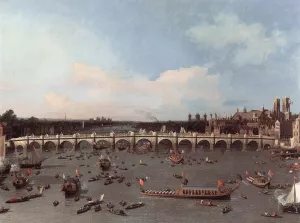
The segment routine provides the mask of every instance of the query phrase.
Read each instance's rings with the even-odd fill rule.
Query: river
[[[113,222],[148,223],[152,222],[167,223],[181,223],[212,222],[216,223],[233,222],[253,223],[274,222],[300,222],[300,215],[282,214],[279,210],[276,196],[288,192],[284,190],[272,190],[270,195],[259,194],[259,189],[243,182],[239,189],[232,194],[232,199],[228,201],[214,201],[219,207],[205,207],[194,205],[194,200],[188,199],[154,198],[140,196],[139,191],[140,186],[134,178],[140,176],[149,176],[149,180],[145,182],[145,188],[162,189],[167,187],[175,189],[180,186],[180,180],[174,178],[171,174],[183,172],[191,185],[215,186],[218,179],[228,180],[231,174],[241,173],[243,176],[246,170],[250,172],[261,170],[267,172],[270,168],[275,174],[271,183],[292,183],[293,175],[287,173],[286,169],[280,169],[267,158],[269,152],[227,152],[223,155],[219,152],[201,152],[192,155],[197,158],[206,157],[219,160],[214,164],[198,164],[194,161],[192,166],[188,165],[178,165],[173,167],[166,161],[165,146],[160,146],[160,154],[151,153],[140,155],[117,151],[111,154],[113,158],[112,162],[120,166],[123,160],[128,170],[117,170],[127,178],[120,184],[116,182],[104,187],[104,180],[93,182],[87,182],[88,178],[99,174],[99,169],[95,165],[97,157],[81,160],[58,160],[56,154],[44,161],[40,175],[35,175],[36,169],[30,177],[31,184],[38,186],[50,184],[51,188],[45,191],[43,197],[32,200],[28,202],[9,205],[3,203],[10,198],[17,195],[26,195],[28,191],[22,190],[16,191],[11,184],[11,177],[7,178],[5,183],[11,188],[10,192],[0,190],[0,203],[11,208],[11,211],[0,216],[0,222],[7,223],[23,222],[28,223],[79,223]],[[80,215],[75,214],[77,210],[86,203],[86,196],[99,197],[101,194],[105,194],[104,200],[113,202],[119,207],[118,202],[122,200],[129,202],[142,201],[146,203],[145,207],[125,212],[129,215],[125,217],[113,215],[105,211],[106,207],[102,205],[103,210],[99,212],[90,211]],[[75,168],[81,164],[90,165],[90,168],[80,166],[79,170],[83,175],[83,187],[85,191],[81,193],[81,200],[76,202],[72,199],[65,199],[60,190],[60,181],[54,178],[55,173],[75,175]],[[260,213],[266,211],[277,211],[285,217],[281,219],[272,219],[261,217]],[[221,207],[228,204],[232,205],[233,211],[226,214],[221,213]],[[265,160],[267,164],[258,165],[253,162]],[[52,204],[55,199],[61,203],[55,208]],[[240,197],[241,192],[249,197],[245,200]],[[148,164],[148,166],[138,165],[140,160]],[[130,181],[133,186],[127,187],[124,182]],[[92,152],[87,147],[86,152]],[[137,164],[133,168],[132,164]],[[91,173],[87,174],[90,169]]]

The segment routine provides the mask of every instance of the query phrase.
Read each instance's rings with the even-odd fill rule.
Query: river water
[[[40,175],[35,175],[36,170],[32,170],[33,173],[30,178],[32,185],[41,186],[48,183],[52,187],[44,192],[44,196],[27,202],[8,205],[3,203],[11,197],[18,195],[26,195],[28,191],[22,190],[16,191],[11,184],[11,178],[6,179],[5,183],[12,189],[8,192],[0,190],[0,204],[11,208],[10,212],[0,215],[0,223],[14,223],[19,222],[30,223],[74,223],[113,222],[148,223],[152,222],[167,223],[183,223],[212,222],[216,223],[233,222],[253,223],[274,222],[300,222],[300,215],[284,214],[282,219],[272,219],[261,217],[260,213],[266,211],[279,211],[277,196],[288,192],[284,190],[272,190],[270,195],[259,194],[260,189],[242,182],[239,189],[232,194],[232,199],[228,201],[213,201],[220,206],[214,207],[205,207],[194,205],[194,200],[188,199],[154,198],[140,196],[139,191],[140,186],[134,178],[148,176],[149,180],[145,184],[145,188],[162,189],[168,187],[172,189],[180,186],[180,180],[174,178],[171,174],[183,172],[191,185],[215,186],[218,179],[228,180],[231,174],[239,173],[244,175],[245,171],[267,171],[270,169],[274,172],[273,183],[292,183],[293,175],[287,173],[287,169],[280,169],[267,158],[268,152],[226,152],[222,154],[218,152],[201,152],[192,155],[199,159],[207,156],[211,159],[217,159],[218,163],[210,164],[193,162],[193,165],[178,165],[173,167],[166,160],[165,145],[160,147],[160,154],[150,153],[142,155],[132,154],[122,151],[112,153],[112,162],[120,166],[123,160],[128,170],[117,170],[127,178],[123,183],[114,183],[104,187],[104,180],[93,182],[87,182],[88,178],[99,174],[99,170],[95,165],[97,156],[83,160],[59,160],[55,154],[45,161]],[[124,200],[131,202],[142,201],[146,203],[145,207],[125,212],[129,215],[125,217],[113,215],[106,211],[106,206],[102,205],[102,211],[96,213],[92,210],[77,216],[76,211],[86,203],[85,197],[89,196],[99,198],[101,194],[105,194],[104,200],[114,202],[119,209],[118,201]],[[90,168],[80,166],[79,171],[84,175],[82,186],[84,190],[81,194],[81,200],[76,202],[72,199],[65,199],[60,190],[60,181],[54,178],[55,173],[75,175],[75,168],[81,164],[90,164]],[[221,213],[221,208],[229,203],[234,210],[226,214]],[[268,164],[258,165],[253,162],[265,160]],[[61,203],[55,208],[52,204],[55,199]],[[247,201],[240,197],[241,192],[248,196]],[[126,187],[125,181],[131,181],[132,187]],[[148,166],[139,165],[140,160],[148,164]],[[91,152],[91,149],[86,149],[85,152]],[[132,164],[137,164],[133,168]],[[87,174],[90,169],[91,174]]]

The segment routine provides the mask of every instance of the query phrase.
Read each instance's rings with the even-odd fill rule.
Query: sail
[[[295,184],[294,184],[291,190],[286,199],[286,203],[300,203],[300,182]],[[294,196],[294,194],[296,191],[296,196]]]

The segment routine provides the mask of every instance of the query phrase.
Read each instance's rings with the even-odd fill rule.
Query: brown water
[[[11,208],[10,212],[0,215],[0,223],[7,223],[26,222],[39,223],[49,222],[53,223],[112,222],[148,223],[152,222],[169,223],[179,223],[212,222],[216,223],[231,222],[256,223],[269,222],[300,222],[300,215],[282,214],[279,210],[276,196],[288,192],[283,190],[272,190],[270,195],[259,194],[259,189],[251,185],[242,183],[239,189],[233,193],[231,201],[214,201],[219,207],[205,207],[194,205],[194,200],[188,199],[154,198],[140,196],[139,191],[140,186],[134,177],[143,176],[151,177],[145,184],[145,188],[162,189],[168,187],[172,189],[180,186],[180,180],[174,178],[171,174],[183,172],[191,185],[215,186],[218,179],[228,180],[231,174],[239,173],[244,175],[245,171],[253,172],[254,170],[267,172],[271,168],[275,174],[273,178],[273,183],[292,183],[293,176],[287,173],[286,169],[281,169],[267,159],[267,152],[227,152],[223,155],[219,152],[200,152],[193,155],[198,158],[207,156],[211,159],[217,159],[218,163],[212,165],[204,163],[200,165],[193,161],[193,165],[178,165],[173,167],[165,160],[167,156],[163,148],[159,158],[151,158],[155,153],[140,155],[130,154],[126,152],[114,152],[112,162],[122,167],[121,161],[125,161],[124,166],[130,170],[117,170],[127,178],[120,184],[116,182],[108,186],[104,186],[104,180],[93,182],[87,182],[88,178],[99,174],[99,169],[94,167],[97,157],[83,160],[58,160],[57,156],[53,156],[45,161],[40,175],[31,174],[31,183],[37,186],[46,184],[50,184],[51,188],[45,191],[43,197],[32,200],[28,202],[8,205],[4,204],[6,200],[15,195],[26,195],[28,191],[22,190],[16,191],[12,186],[9,178],[5,181],[12,191],[0,191],[0,203]],[[103,210],[96,213],[92,210],[77,216],[76,211],[86,203],[85,196],[98,197],[102,194],[106,194],[103,200],[115,203],[117,208],[121,208],[117,203],[122,200],[129,202],[141,201],[146,202],[146,206],[138,209],[127,211],[128,216],[124,217],[113,215],[105,211],[106,207],[102,205]],[[71,199],[65,199],[60,190],[60,181],[54,178],[55,173],[75,175],[75,168],[81,164],[89,164],[91,168],[83,167],[78,168],[83,175],[83,187],[86,191],[81,193],[81,200],[76,202]],[[260,213],[266,211],[277,211],[285,217],[281,219],[272,219],[261,217]],[[221,213],[221,208],[229,203],[234,210],[226,214]],[[267,161],[265,165],[254,164],[254,161]],[[55,199],[61,203],[55,208],[52,204]],[[248,196],[247,201],[240,197],[241,192]],[[131,181],[132,187],[126,187],[125,181]],[[149,166],[138,165],[140,159]],[[88,148],[85,152],[92,152]],[[133,168],[132,164],[137,164]],[[92,173],[88,174],[89,169]]]

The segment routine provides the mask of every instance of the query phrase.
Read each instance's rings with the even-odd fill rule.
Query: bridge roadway
[[[158,151],[158,144],[165,140],[169,141],[172,146],[173,150],[177,150],[180,143],[186,141],[190,143],[192,152],[195,152],[198,147],[208,148],[212,151],[217,148],[225,148],[228,150],[240,148],[242,150],[253,149],[262,149],[275,147],[275,138],[270,136],[256,135],[229,134],[227,135],[223,134],[217,135],[213,134],[183,133],[177,133],[173,132],[167,133],[159,133],[155,132],[143,133],[137,133],[131,132],[119,134],[113,132],[106,134],[95,134],[97,133],[83,135],[78,133],[73,135],[54,135],[28,136],[17,138],[13,138],[9,140],[12,148],[15,148],[15,151],[19,150],[23,150],[23,153],[27,154],[27,149],[33,146],[43,150],[50,144],[55,148],[57,152],[62,148],[65,142],[71,142],[73,151],[81,147],[80,144],[84,141],[86,141],[92,145],[95,143],[99,144],[106,143],[114,150],[119,143],[123,141],[129,145],[130,152],[136,148],[137,143],[142,140],[146,140],[150,142],[152,151]]]

